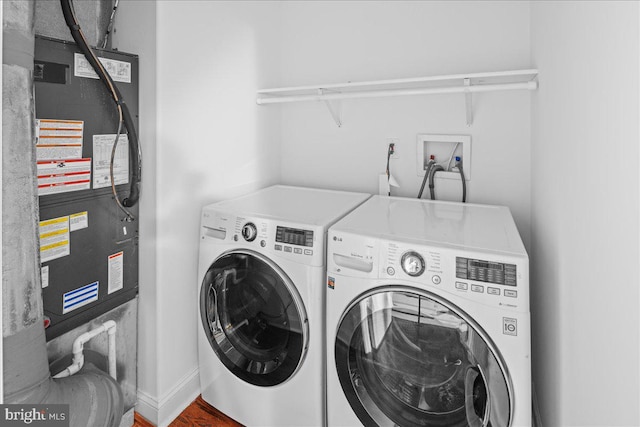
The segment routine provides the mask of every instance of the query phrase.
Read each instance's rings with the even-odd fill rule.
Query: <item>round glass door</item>
[[[284,382],[294,374],[302,362],[305,354],[308,340],[308,319],[301,300],[293,284],[280,268],[262,255],[251,251],[235,251],[227,253],[215,260],[205,275],[200,292],[200,307],[201,319],[210,344],[219,358],[232,373],[246,382],[260,386],[272,386]]]
[[[385,287],[365,293],[349,306],[340,322],[335,345],[336,367],[342,388],[353,410],[364,425],[395,426],[436,426],[458,427],[509,426],[511,421],[512,393],[505,366],[489,338],[476,322],[456,307],[437,296],[426,291],[402,287]]]

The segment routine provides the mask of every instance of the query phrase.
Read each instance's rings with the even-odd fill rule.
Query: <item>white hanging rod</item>
[[[258,105],[306,101],[327,101],[345,99],[382,97],[416,95],[486,92],[493,91],[520,90],[533,90],[537,89],[537,81],[528,81],[526,82],[495,84],[485,84],[465,86],[456,86],[432,88],[395,89],[362,91],[357,92],[339,93],[316,94],[310,95],[298,95],[258,98],[256,101]],[[300,90],[304,88],[291,88],[291,90]],[[267,93],[267,91],[261,91],[258,93]],[[277,91],[284,91],[287,89],[280,89]],[[452,79],[449,75],[447,79]],[[367,85],[371,85],[370,81]],[[490,76],[495,76],[495,73]]]
[[[326,84],[320,85],[277,88],[257,90],[257,94],[274,94],[293,91],[299,91],[325,89],[334,89],[332,90],[370,86],[376,86],[400,84],[405,84],[449,81],[462,81],[466,79],[480,80],[485,79],[500,79],[517,78],[530,80],[537,76],[539,70],[535,69],[526,69],[524,70],[516,70],[491,72],[445,75],[398,79],[393,79],[370,81],[339,83]]]

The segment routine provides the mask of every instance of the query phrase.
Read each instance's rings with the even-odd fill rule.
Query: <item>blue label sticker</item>
[[[63,295],[63,314],[65,314],[76,309],[98,300],[99,282],[97,281],[90,284],[68,292]]]

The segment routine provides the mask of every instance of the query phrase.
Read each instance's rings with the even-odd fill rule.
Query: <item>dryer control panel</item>
[[[305,265],[324,266],[324,249],[325,241],[322,227],[278,221],[268,218],[261,218],[246,216],[240,216],[212,210],[205,209],[202,214],[201,229],[201,239],[211,239],[220,243],[228,244],[238,248],[246,248],[253,249],[262,253],[285,258]]]

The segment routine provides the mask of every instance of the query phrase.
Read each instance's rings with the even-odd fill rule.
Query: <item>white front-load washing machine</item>
[[[327,401],[329,426],[483,426],[502,427],[531,425],[531,380],[528,257],[508,208],[502,207],[374,196],[330,228],[327,258]]]
[[[250,426],[321,426],[326,424],[324,343],[325,335],[324,327],[326,233],[330,225],[371,196],[366,194],[283,186],[273,186],[239,198],[209,205],[203,208],[201,221],[199,267],[199,363],[202,398],[219,410],[242,424]]]

